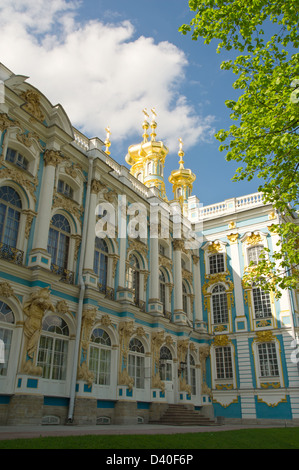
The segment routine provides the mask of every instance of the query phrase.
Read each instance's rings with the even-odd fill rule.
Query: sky
[[[164,172],[167,195],[172,200],[172,188],[168,180],[171,171],[178,168],[179,137],[183,140],[185,168],[190,168],[196,176],[192,191],[204,206],[256,192],[259,182],[231,182],[237,163],[225,161],[225,153],[219,151],[219,143],[213,135],[220,129],[228,129],[232,123],[224,100],[237,98],[236,92],[232,87],[234,79],[232,72],[219,70],[221,62],[229,57],[226,53],[216,54],[216,44],[204,45],[202,41],[192,41],[191,35],[183,36],[178,30],[183,23],[189,23],[193,15],[186,0],[91,0],[0,0],[0,24],[1,28],[0,61],[14,73],[29,76],[28,82],[39,89],[54,105],[61,104],[75,127],[90,138],[97,136],[104,141],[106,137],[105,127],[109,126],[111,130],[111,155],[117,162],[126,166],[125,157],[129,146],[142,141],[142,124],[144,117],[142,110],[146,108],[151,118],[151,109],[155,107],[157,126],[157,140],[162,140],[169,149]]]

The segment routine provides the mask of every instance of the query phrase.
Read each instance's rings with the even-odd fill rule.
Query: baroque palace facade
[[[75,129],[61,105],[53,106],[43,94],[27,82],[27,77],[16,75],[1,64],[2,98],[0,102],[0,424],[92,423],[136,423],[157,420],[169,404],[184,404],[205,416],[233,421],[299,420],[299,381],[294,340],[298,326],[298,292],[284,292],[279,300],[255,286],[247,286],[241,281],[250,262],[256,263],[263,247],[273,249],[278,241],[271,225],[280,221],[272,206],[263,203],[259,193],[203,207],[192,193],[195,175],[184,167],[183,142],[179,144],[179,168],[169,176],[174,195],[171,201],[167,200],[163,171],[168,149],[156,136],[155,110],[151,120],[144,109],[143,135],[140,143],[129,147],[125,160],[131,168],[118,164],[110,155],[109,128],[105,143],[98,138],[90,139]]]

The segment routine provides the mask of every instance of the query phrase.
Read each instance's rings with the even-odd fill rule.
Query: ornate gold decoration
[[[218,242],[212,242],[208,247],[208,252],[209,254],[213,254],[218,253],[222,251],[222,247],[220,243]]]
[[[281,386],[280,382],[268,382],[266,383],[262,383],[260,384],[262,388],[267,389],[271,387],[272,388],[277,389],[281,387]]]
[[[82,167],[78,163],[76,164],[70,164],[63,169],[65,169],[65,173],[70,176],[74,179],[76,179],[78,176],[78,169],[82,174]]]
[[[24,210],[23,212],[26,216],[25,234],[25,238],[27,239],[29,238],[31,226],[34,218],[35,217],[37,216],[37,213],[31,210]]]
[[[237,234],[232,233],[229,235],[227,235],[227,237],[229,240],[231,244],[233,244],[237,243],[238,237],[239,239],[239,234],[235,233]]]
[[[134,330],[134,321],[133,320],[129,321],[124,321],[120,322],[119,326],[120,348],[119,374],[119,379],[118,381],[119,385],[124,385],[128,386],[129,390],[132,390],[134,383],[134,379],[129,376],[127,368],[128,366],[128,359],[129,345],[130,339],[133,334]]]
[[[96,317],[97,315],[97,308],[95,307],[89,307],[91,308],[86,308],[83,310],[82,317],[81,341],[81,346],[84,354],[86,354],[89,345],[91,332],[94,326]]]
[[[44,153],[44,161],[46,166],[51,165],[56,167],[58,165],[62,162],[65,158],[60,151],[56,151],[52,149],[46,149]]]
[[[109,148],[111,145],[110,139],[111,131],[109,125],[106,129],[105,127],[106,134],[107,132],[106,137],[105,144],[106,148],[105,153],[108,155],[110,155],[111,151],[110,153]]]
[[[229,272],[227,271],[223,273],[218,273],[209,275],[205,275],[206,281],[204,285],[202,290],[204,295],[208,295],[209,294],[208,290],[211,286],[220,282],[222,282],[226,284],[227,288],[227,292],[232,293],[233,291],[234,286],[233,282],[229,279],[226,278],[229,276]]]
[[[42,111],[41,109],[40,100],[40,96],[37,92],[30,90],[26,90],[28,91],[21,93],[21,98],[25,100],[27,102],[26,103],[23,107],[26,111],[36,118],[38,121],[43,122],[45,118],[45,116]]]
[[[136,251],[143,255],[147,259],[148,249],[147,245],[140,240],[129,237],[128,238],[128,252],[131,251]]]
[[[259,331],[256,333],[256,337],[254,338],[254,342],[258,342],[261,343],[274,341],[276,339],[271,330],[267,330],[265,331]]]
[[[230,229],[235,229],[236,228],[236,224],[235,221],[230,221],[228,227]]]
[[[213,344],[215,347],[219,347],[228,346],[231,342],[231,341],[228,336],[228,335],[223,334],[225,335],[218,335],[214,338],[213,343]]]
[[[8,298],[14,295],[14,291],[12,287],[9,283],[5,281],[0,283],[0,296],[3,297]]]
[[[82,238],[81,235],[77,234],[73,234],[72,233],[71,238],[75,240],[74,261],[75,259],[75,262],[78,258],[79,251],[81,243]]]
[[[198,265],[200,257],[199,259],[199,256],[193,254],[192,257],[192,258],[194,265]]]
[[[171,271],[172,269],[172,260],[166,256],[160,254],[159,257],[159,265],[162,266]]]
[[[100,322],[102,326],[107,327],[112,326],[112,322],[110,316],[107,314],[106,314],[101,317],[101,321]]]
[[[31,294],[29,300],[25,302],[23,309],[26,318],[24,325],[25,347],[24,345],[25,355],[23,361],[23,366],[22,368],[24,372],[33,375],[42,375],[42,368],[35,365],[37,347],[42,328],[42,322],[45,312],[49,310],[55,313],[55,309],[50,299],[50,293],[49,288],[43,288]]]
[[[105,185],[98,180],[94,179],[93,179],[91,183],[91,193],[93,194],[97,194],[105,189],[107,189],[106,185]]]
[[[18,121],[14,121],[8,117],[8,115],[4,113],[0,113],[0,131],[2,132],[7,129],[11,127],[20,127],[20,123]]]
[[[275,211],[271,211],[273,212],[270,212],[268,216],[269,220],[275,220],[276,219],[276,215]]]
[[[68,212],[74,216],[79,220],[80,220],[84,210],[82,205],[80,206],[74,201],[68,198],[62,194],[56,192],[55,190],[53,197],[53,208],[59,208],[63,209]]]
[[[258,244],[262,242],[262,238],[260,234],[256,234],[253,232],[252,231],[251,235],[246,238],[246,243],[249,245],[254,245]]]
[[[216,389],[219,390],[224,390],[224,389],[228,390],[232,390],[233,388],[233,384],[216,384]]]
[[[34,140],[39,141],[39,135],[34,132],[28,132],[27,134],[25,133],[18,133],[16,136],[18,141],[20,142],[28,148],[32,146],[34,142],[32,141]]]
[[[0,170],[0,178],[7,178],[13,180],[11,181],[16,181],[23,187],[27,190],[28,190],[34,200],[35,202],[36,200],[35,192],[38,184],[38,179],[35,177],[31,177],[24,172],[25,171],[17,168],[4,168]]]
[[[159,368],[160,354],[160,349],[165,340],[164,339],[164,331],[160,331],[158,332],[154,332],[152,335],[151,341],[152,363],[152,385],[151,383],[152,388],[157,388],[161,389],[163,394],[165,391],[165,383],[161,381]]]
[[[209,395],[211,399],[212,397],[212,393],[206,382],[206,361],[210,354],[210,347],[208,344],[204,344],[199,346],[199,359],[201,367],[202,377],[202,394],[204,394]]]
[[[57,301],[56,305],[55,307],[57,312],[61,314],[71,314],[70,309],[66,301],[64,300],[60,300],[62,301]]]
[[[183,250],[184,246],[184,240],[182,239],[173,239],[173,248],[175,251],[178,250]]]
[[[94,375],[89,369],[87,363],[87,354],[90,341],[91,332],[94,326],[97,313],[97,307],[91,307],[83,309],[82,318],[82,324],[80,344],[80,351],[82,350],[83,355],[83,359],[78,366],[77,375],[78,380],[82,380],[86,382],[90,388],[94,380]]]

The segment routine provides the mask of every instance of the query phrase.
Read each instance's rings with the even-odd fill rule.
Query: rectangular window
[[[129,363],[128,370],[129,376],[133,378],[134,380],[134,387],[139,388],[144,388],[144,357],[140,356],[136,356],[131,354],[129,354]]]
[[[279,376],[278,362],[275,343],[263,343],[258,345],[258,352],[260,369],[261,377],[270,377],[275,376],[275,377]]]
[[[253,295],[253,299],[255,318],[259,319],[262,318],[267,318],[272,316],[271,307],[271,301],[269,293],[263,291],[259,288],[255,287],[252,291]]]
[[[222,254],[217,254],[209,257],[209,262],[210,274],[214,274],[222,272],[224,272],[225,268],[224,263],[224,255]]]
[[[217,379],[229,379],[233,378],[232,358],[231,353],[231,347],[227,346],[223,347],[220,347],[215,349],[216,357],[216,375]]]

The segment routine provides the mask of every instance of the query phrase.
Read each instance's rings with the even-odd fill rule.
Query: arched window
[[[12,341],[13,327],[15,320],[14,315],[12,311],[8,305],[0,301],[0,376],[5,376],[7,375],[9,359]]]
[[[172,379],[172,355],[170,350],[166,346],[162,346],[160,350],[160,359],[159,363],[160,369],[160,376],[161,380],[166,381],[171,381]]]
[[[216,254],[209,256],[209,273],[212,274],[220,273],[225,271],[224,256],[224,254],[218,253],[220,254]]]
[[[11,148],[7,148],[6,156],[6,160],[12,163],[25,170],[29,169],[28,168],[28,160],[22,155],[17,151]]]
[[[96,328],[92,333],[91,338],[91,342],[89,354],[89,370],[94,373],[94,383],[101,385],[110,385],[111,369],[111,341],[110,337],[106,331],[100,328]]]
[[[160,295],[160,301],[163,305],[163,313],[165,313],[166,309],[166,282],[164,273],[160,268],[159,273],[159,277]]]
[[[134,385],[136,388],[143,389],[144,387],[144,377],[145,357],[145,353],[143,344],[136,338],[132,338],[129,345],[128,366],[128,370],[129,376],[134,379]]]
[[[263,246],[256,245],[258,246],[255,246],[248,248],[247,252],[248,256],[248,263],[249,265],[251,261],[255,266],[260,260],[260,256],[263,250]]]
[[[12,188],[8,186],[2,186],[0,189],[0,242],[10,247],[15,248],[17,243],[19,227],[22,205],[20,197],[18,193]]]
[[[183,282],[182,287],[183,305],[183,310],[187,315],[188,313],[188,293],[187,288],[185,282]]]
[[[57,214],[53,216],[51,221],[48,240],[48,245],[47,249],[51,256],[51,260],[52,264],[57,266],[63,269],[67,269],[69,248],[70,235],[71,231],[69,223],[65,217],[61,214]]]
[[[97,275],[99,280],[99,288],[101,292],[106,292],[107,282],[107,278],[108,256],[108,248],[106,242],[101,238],[96,237],[95,243],[94,260],[94,271]]]
[[[61,317],[54,315],[49,315],[43,320],[42,327],[42,334],[40,338],[39,344],[37,365],[42,368],[42,377],[46,379],[57,380],[65,380],[66,378],[68,349],[69,343],[69,329],[67,324]]]
[[[271,302],[270,295],[268,292],[264,292],[261,288],[258,287],[253,284],[252,294],[253,296],[253,303],[255,318],[259,319],[262,318],[267,318],[272,316],[271,307]]]
[[[140,266],[137,257],[133,254],[132,253],[129,259],[129,265],[127,271],[127,278],[126,282],[127,288],[131,289],[134,293],[134,299],[135,303],[139,303],[139,297],[140,275]]]
[[[228,312],[227,295],[224,287],[220,283],[213,288],[212,293],[212,304],[213,318],[213,322],[214,324],[225,323],[229,321],[228,316]]]

